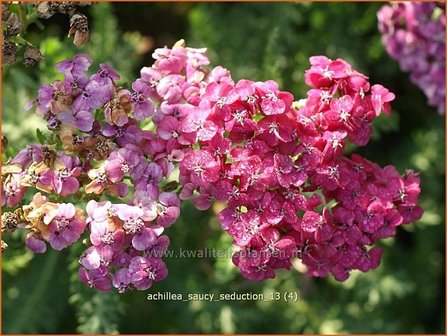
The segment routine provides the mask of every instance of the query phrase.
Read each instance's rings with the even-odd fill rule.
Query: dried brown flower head
[[[6,21],[8,18],[10,13],[9,10],[9,4],[1,4],[2,20],[2,21]]]
[[[5,23],[7,30],[7,34],[10,36],[18,35],[22,30],[23,28],[23,23],[20,19],[19,15],[16,13],[10,13]]]
[[[68,34],[68,38],[69,37],[74,34],[74,38],[73,43],[77,46],[82,46],[88,41],[89,37],[88,19],[85,15],[78,13],[74,13],[70,18],[70,29]]]
[[[1,231],[4,232],[11,232],[15,231],[16,228],[19,223],[19,218],[15,213],[9,212],[4,212],[1,217]]]
[[[23,64],[27,67],[31,66],[44,59],[43,55],[41,53],[38,48],[34,47],[35,46],[28,45],[25,50]]]
[[[9,41],[4,37],[3,36],[2,47],[2,63],[5,64],[11,64],[15,62],[16,56],[17,46],[13,43]]]

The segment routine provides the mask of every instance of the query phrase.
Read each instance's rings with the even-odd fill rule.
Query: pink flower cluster
[[[280,91],[277,82],[233,81],[229,71],[219,66],[208,70],[209,61],[203,49],[186,48],[182,40],[172,48],[157,49],[154,53],[155,63],[141,70],[141,75],[128,90],[117,85],[118,73],[105,63],[93,76],[86,75],[93,60],[87,55],[77,55],[71,60],[58,63],[56,67],[64,76],[64,80],[41,86],[36,99],[26,107],[36,105],[38,114],[48,122],[48,128],[58,136],[43,145],[29,145],[7,164],[2,189],[2,204],[10,208],[21,206],[19,213],[5,215],[9,222],[24,221],[18,227],[29,231],[25,244],[37,253],[45,252],[45,241],[58,250],[77,242],[87,228],[89,236],[88,246],[80,258],[79,276],[87,285],[105,291],[115,288],[121,293],[132,287],[144,291],[168,275],[162,257],[169,246],[169,238],[162,233],[179,218],[181,201],[191,199],[199,210],[207,210],[215,200],[225,203],[225,209],[218,214],[222,228],[234,238],[234,244],[239,250],[232,258],[244,277],[254,280],[274,278],[276,269],[290,269],[292,258],[299,257],[312,276],[325,276],[331,272],[337,280],[345,280],[353,268],[365,271],[378,266],[382,251],[373,244],[381,238],[393,236],[397,226],[417,220],[423,214],[416,201],[420,192],[418,175],[410,172],[402,176],[391,166],[382,168],[357,155],[348,158],[343,155],[346,141],[362,146],[366,145],[371,135],[371,122],[383,111],[388,114],[395,95],[381,85],[370,85],[366,76],[357,72],[344,60],[331,60],[322,56],[310,57],[311,67],[305,74],[306,84],[311,87],[306,98],[295,103],[292,93]],[[60,201],[70,198],[86,204],[86,214],[72,204],[51,202],[38,192],[30,205],[20,205],[27,188],[35,188]],[[177,182],[172,176],[177,165],[180,174]]]
[[[445,4],[441,2],[411,2],[395,2],[388,6],[383,6],[377,14],[379,22],[379,29],[382,35],[382,41],[388,53],[393,59],[398,60],[402,70],[411,74],[411,79],[427,96],[429,105],[437,107],[440,114],[444,114],[445,108]]]
[[[211,71],[210,76],[217,71],[223,75],[217,81],[213,75],[207,80],[199,106],[194,112],[181,119],[175,131],[196,146],[186,151],[180,166],[180,181],[184,187],[180,195],[182,199],[192,198],[198,209],[208,209],[213,199],[227,202],[226,208],[218,215],[222,228],[234,237],[234,244],[241,250],[232,257],[244,277],[254,280],[274,278],[276,269],[291,268],[291,257],[300,258],[312,276],[325,276],[331,273],[340,281],[347,279],[352,268],[367,271],[378,266],[382,250],[377,247],[368,248],[381,238],[393,236],[398,225],[419,219],[423,212],[416,204],[420,191],[418,177],[413,172],[401,177],[392,166],[382,168],[355,154],[351,159],[342,156],[346,140],[361,146],[366,145],[371,135],[371,123],[381,112],[390,113],[390,103],[395,96],[381,85],[370,86],[367,77],[357,72],[346,62],[340,59],[334,61],[322,56],[310,57],[311,67],[305,74],[306,84],[310,86],[307,99],[294,104],[292,94],[278,89],[278,84],[272,81],[258,82],[243,80],[233,83],[228,72],[220,68]]]
[[[153,223],[157,215],[157,203],[152,200],[146,200],[146,204],[133,205],[123,204],[113,204],[109,201],[98,202],[91,200],[87,205],[88,222],[90,231],[90,240],[92,244],[81,256],[80,261],[83,267],[79,271],[79,275],[82,281],[101,290],[110,290],[113,285],[119,292],[123,292],[133,285],[135,289],[144,290],[150,288],[153,281],[159,281],[167,277],[167,268],[161,259],[169,244],[169,239],[166,235],[162,235],[164,227]],[[178,205],[180,200],[173,194],[163,193],[159,196],[161,201],[172,202]],[[112,268],[114,272],[111,278]]]

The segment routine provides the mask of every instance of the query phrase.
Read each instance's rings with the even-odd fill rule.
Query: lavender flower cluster
[[[347,279],[352,269],[367,271],[379,265],[382,249],[372,246],[380,239],[393,236],[398,226],[419,219],[423,213],[417,202],[420,191],[418,175],[410,171],[401,176],[392,165],[383,168],[355,154],[350,159],[344,155],[346,140],[364,147],[371,136],[371,122],[383,111],[388,114],[395,95],[381,85],[370,85],[366,76],[356,71],[344,60],[331,60],[323,56],[310,57],[311,68],[305,74],[306,83],[310,88],[305,99],[295,102],[292,93],[280,91],[277,82],[233,81],[229,71],[220,66],[210,69],[205,49],[188,48],[180,41],[171,49],[165,47],[154,52],[155,64],[141,69],[141,75],[128,90],[116,84],[120,77],[115,70],[103,63],[94,75],[86,75],[93,60],[85,54],[57,64],[56,69],[64,75],[64,80],[41,86],[37,98],[26,106],[29,110],[33,105],[56,136],[39,145],[29,145],[3,166],[2,205],[16,210],[2,213],[2,231],[27,230],[26,245],[36,253],[44,253],[48,243],[53,249],[61,250],[80,240],[87,230],[89,246],[80,257],[79,277],[88,285],[104,292],[116,288],[120,293],[132,288],[145,290],[168,275],[162,258],[169,245],[169,238],[163,233],[179,218],[181,201],[190,199],[199,210],[207,210],[215,200],[225,203],[225,209],[218,214],[222,228],[232,236],[239,251],[232,257],[244,277],[254,280],[273,278],[277,269],[290,269],[292,257],[300,258],[311,276],[325,276],[331,273],[339,282]],[[32,203],[24,205],[22,200],[27,188],[36,191]],[[86,204],[85,211],[72,204]],[[174,176],[179,167],[179,178]]]
[[[445,114],[445,3],[441,2],[395,2],[390,5],[383,6],[377,14],[379,23],[379,30],[382,35],[382,41],[389,55],[399,62],[402,71],[409,72],[411,80],[427,95],[429,105],[437,107],[440,114]]]

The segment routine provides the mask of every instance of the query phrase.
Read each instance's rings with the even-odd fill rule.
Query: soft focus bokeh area
[[[303,73],[308,66],[308,58],[313,55],[344,58],[360,71],[368,75],[372,83],[381,83],[396,94],[392,117],[381,116],[375,125],[375,136],[365,148],[349,148],[382,165],[393,164],[402,172],[408,167],[420,171],[422,180],[421,206],[426,210],[423,218],[416,223],[400,227],[397,236],[383,241],[384,254],[380,268],[366,273],[354,272],[348,281],[340,284],[331,278],[309,278],[298,270],[279,272],[276,279],[259,283],[243,280],[230,258],[166,259],[170,276],[146,292],[100,293],[81,284],[76,273],[80,249],[75,246],[58,253],[52,250],[43,255],[35,255],[25,250],[22,237],[17,232],[4,238],[9,246],[2,259],[3,333],[353,333],[445,333],[444,243],[445,199],[444,117],[428,106],[424,95],[386,54],[378,33],[376,13],[381,3],[196,3],[102,3],[93,5],[85,11],[91,22],[91,39],[80,51],[65,36],[67,23],[57,16],[45,22],[45,31],[31,25],[28,38],[40,47],[46,59],[33,68],[25,68],[20,62],[3,68],[2,130],[10,141],[6,156],[11,156],[28,143],[37,142],[36,127],[44,131],[46,126],[32,112],[25,112],[22,106],[36,95],[38,85],[55,80],[54,64],[79,52],[90,53],[97,63],[107,63],[118,69],[124,84],[137,77],[141,66],[152,64],[151,53],[154,48],[172,44],[183,37],[191,47],[208,47],[212,63],[230,69],[234,79],[277,80],[284,90],[293,92],[297,100],[305,96]],[[220,228],[213,211],[200,212],[188,203],[183,206],[181,219],[168,230],[173,250],[183,249],[200,250],[211,248],[223,250],[230,247],[232,239]],[[298,302],[270,301],[201,302],[147,301],[147,293],[167,292],[188,294],[203,293],[265,293],[277,292],[298,292]]]

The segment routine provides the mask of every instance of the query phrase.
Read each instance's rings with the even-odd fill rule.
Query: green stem
[[[35,12],[33,12],[27,15],[25,21],[26,19],[25,29],[31,24],[33,23],[39,18],[37,13]]]
[[[20,19],[22,22],[24,26],[23,30],[25,30],[27,26],[27,24],[26,9],[25,4],[21,3],[20,3],[18,7],[18,12]]]

